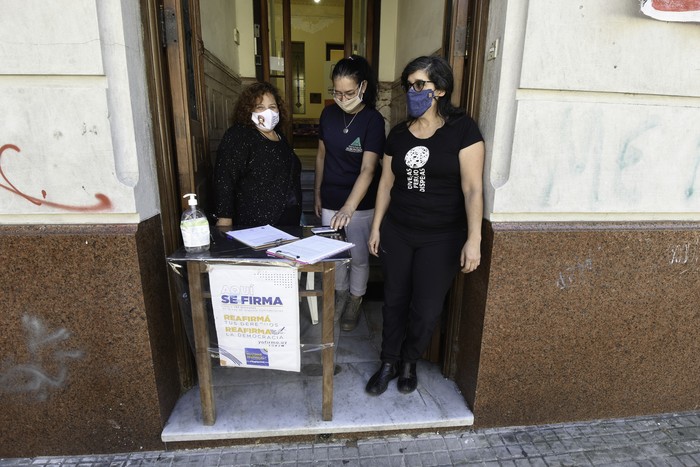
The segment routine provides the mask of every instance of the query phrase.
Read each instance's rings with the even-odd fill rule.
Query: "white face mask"
[[[363,97],[362,88],[362,84],[360,84],[357,95],[350,99],[341,100],[336,97],[333,98],[337,104],[344,112],[349,113],[355,113],[362,103],[362,95]]]
[[[253,112],[251,118],[256,127],[260,130],[266,132],[271,132],[279,122],[279,112],[276,112],[271,109],[266,109],[265,111],[259,112]]]

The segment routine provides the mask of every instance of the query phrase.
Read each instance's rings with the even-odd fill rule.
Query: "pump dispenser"
[[[181,220],[181,229],[185,250],[188,252],[197,253],[209,250],[210,246],[210,235],[209,224],[206,215],[202,210],[197,208],[197,203],[196,194],[190,193],[183,196],[183,198],[189,197],[188,203],[189,207],[182,215]]]

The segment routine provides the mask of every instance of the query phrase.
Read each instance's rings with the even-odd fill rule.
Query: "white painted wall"
[[[253,0],[200,0],[200,14],[202,29],[202,38],[205,47],[235,73],[244,77],[255,78],[255,50]],[[235,42],[235,31],[238,31],[238,43]]]
[[[115,223],[136,223],[158,214],[159,204],[146,82],[139,10],[131,0],[73,0],[69,2],[47,2],[40,0],[4,0],[0,30],[0,107],[4,110],[0,123],[0,147],[4,147],[0,162],[4,178],[0,182],[0,224]]]
[[[239,55],[238,51],[239,45],[234,42],[234,34],[237,28],[237,22],[236,8],[238,3],[250,3],[250,0],[237,0],[233,2],[229,0],[200,0],[200,14],[202,30],[202,39],[204,43],[204,47],[212,53],[228,67],[234,72],[238,72],[239,68]]]
[[[444,20],[445,2],[432,0],[428,2],[424,0],[401,0],[398,4],[394,79],[398,78],[405,67],[411,60],[419,56],[432,54],[442,47]],[[384,6],[382,6],[382,16],[384,16]]]
[[[253,0],[236,0],[236,26],[240,32],[240,44],[238,48],[239,58],[239,68],[238,72],[242,77],[251,78],[255,78],[255,46],[254,27]]]
[[[392,82],[397,78],[396,71],[396,55],[398,11],[398,0],[382,0],[381,4],[379,38],[378,80],[382,82]]]
[[[487,47],[499,38],[499,57],[486,63],[480,125],[487,141],[486,214],[493,221],[650,220],[700,219],[700,68],[697,57],[700,31],[696,24],[670,23],[653,20],[642,14],[637,1],[582,0],[576,3],[551,0],[491,2]]]

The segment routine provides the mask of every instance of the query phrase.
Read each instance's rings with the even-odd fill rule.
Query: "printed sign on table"
[[[299,292],[298,288],[297,269],[288,267],[242,265],[209,265],[210,287],[218,341],[221,366],[232,366],[274,369],[300,372]]]

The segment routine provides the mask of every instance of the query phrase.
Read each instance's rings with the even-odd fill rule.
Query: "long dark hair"
[[[331,76],[332,80],[339,78],[345,77],[353,79],[358,86],[363,81],[367,81],[367,86],[362,99],[366,106],[374,108],[376,104],[377,94],[377,83],[372,69],[368,62],[364,57],[357,55],[351,55],[350,57],[339,60],[334,67]]]
[[[433,55],[431,56],[423,56],[416,58],[409,63],[404,69],[401,76],[401,84],[404,90],[408,90],[409,86],[408,81],[408,76],[419,70],[424,71],[432,82],[437,90],[441,90],[446,93],[437,100],[437,106],[438,114],[447,121],[453,118],[464,114],[465,111],[454,106],[451,102],[451,97],[454,87],[454,79],[452,69],[447,61],[439,56]]]
[[[279,115],[279,122],[275,128],[283,128],[287,118],[287,110],[283,100],[277,88],[268,82],[256,82],[246,87],[240,95],[235,106],[233,116],[234,123],[238,123],[247,126],[256,127],[251,119],[251,115],[257,104],[262,98],[264,94],[271,94],[274,98],[278,107]]]

